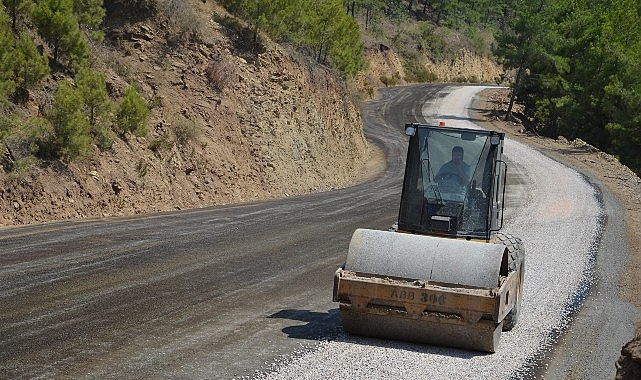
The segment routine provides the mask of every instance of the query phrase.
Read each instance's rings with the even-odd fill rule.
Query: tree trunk
[[[90,114],[89,121],[91,126],[94,126],[95,124],[95,107],[91,106],[89,112],[90,110]]]
[[[368,8],[366,8],[365,19],[365,30],[369,30],[369,25],[371,10],[368,6]]]
[[[515,80],[514,86],[511,93],[510,100],[506,114],[505,119],[505,121],[510,121],[513,117],[512,112],[516,94],[518,88],[520,84],[521,77],[523,69],[524,63],[522,62],[519,66]]]

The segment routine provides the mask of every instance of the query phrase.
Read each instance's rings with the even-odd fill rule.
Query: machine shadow
[[[297,325],[285,327],[281,330],[290,338],[310,340],[325,341],[329,340],[333,341],[353,344],[396,349],[419,353],[431,354],[466,359],[471,359],[478,356],[483,356],[490,355],[487,353],[453,348],[433,346],[408,342],[381,339],[370,337],[358,336],[345,333],[342,327],[339,308],[329,310],[327,313],[307,310],[285,309],[270,315],[267,318],[286,319],[307,323],[303,325]]]
[[[306,324],[289,326],[281,330],[291,338],[313,340],[335,340],[336,337],[343,333],[342,326],[338,309],[332,309],[325,313],[307,310],[284,309],[267,317],[269,318],[286,319],[294,321],[307,322]]]

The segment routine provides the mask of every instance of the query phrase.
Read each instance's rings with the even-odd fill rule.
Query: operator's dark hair
[[[457,152],[457,151],[463,154],[464,152],[463,148],[460,146],[454,146],[452,149],[452,153]]]

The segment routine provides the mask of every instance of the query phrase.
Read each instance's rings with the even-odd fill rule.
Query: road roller
[[[412,123],[404,126],[409,140],[398,219],[388,230],[358,229],[353,233],[344,264],[334,274],[333,302],[338,302],[344,332],[352,334],[494,353],[498,347],[502,331],[508,331],[516,326],[520,309],[525,262],[524,244],[520,239],[502,231],[507,165],[502,159],[504,132]]]

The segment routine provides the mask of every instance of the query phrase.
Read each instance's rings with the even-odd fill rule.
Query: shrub
[[[84,101],[80,92],[76,90],[69,81],[62,81],[54,96],[53,107],[47,116],[53,127],[54,134],[53,139],[53,146],[56,154],[61,158],[66,159],[71,161],[87,154],[90,150],[91,146],[90,125],[86,116],[83,110]]]
[[[152,140],[149,144],[149,149],[157,155],[159,155],[164,152],[169,151],[173,148],[174,144],[166,133],[165,133],[160,136]]]
[[[38,150],[38,146],[28,125],[23,125],[16,117],[7,117],[2,115],[0,118],[0,158],[2,166],[6,172],[21,174],[27,171],[31,166],[37,162],[35,155]]]
[[[150,114],[150,110],[146,105],[142,97],[138,92],[132,83],[125,91],[123,98],[118,107],[116,118],[116,126],[117,131],[121,136],[125,136],[126,133],[132,133],[138,136],[146,136],[148,132],[148,127],[147,125]]]
[[[142,158],[140,158],[136,166],[136,170],[141,178],[145,177],[148,172],[148,163]]]
[[[176,142],[178,146],[187,146],[191,142],[195,141],[198,133],[198,129],[195,122],[185,118],[181,118],[178,122],[174,123],[174,133],[176,138]]]
[[[200,37],[201,26],[198,18],[191,7],[185,2],[181,0],[161,0],[157,2],[158,12],[167,16],[169,22],[169,26],[166,37],[169,43],[182,43],[190,40],[194,41],[198,41]]]
[[[396,71],[391,77],[383,75],[381,75],[380,80],[386,87],[390,86],[394,86],[397,85],[400,79],[400,74]]]
[[[206,75],[211,85],[219,91],[222,91],[229,86],[238,82],[238,76],[235,65],[227,59],[223,59],[211,62],[206,69]]]
[[[437,77],[434,73],[430,72],[420,63],[418,59],[410,59],[404,62],[405,76],[406,81],[411,82],[420,83],[431,82],[436,81]]]

